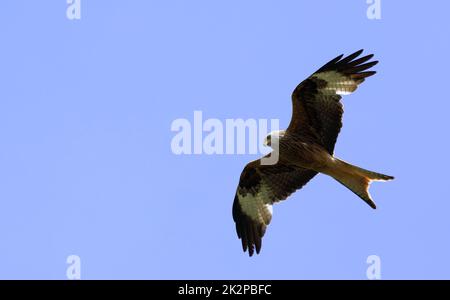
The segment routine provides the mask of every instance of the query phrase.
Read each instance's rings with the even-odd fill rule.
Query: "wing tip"
[[[243,253],[248,251],[249,256],[252,257],[254,253],[259,254],[261,250],[262,244],[262,237],[264,236],[266,224],[257,224],[248,216],[243,212],[239,203],[236,194],[232,210],[235,223],[236,232],[238,237],[241,241]]]
[[[371,62],[367,62],[374,57],[374,54],[369,54],[365,56],[361,57],[360,56],[364,51],[364,49],[361,49],[347,56],[345,56],[342,54],[334,58],[324,65],[318,70],[314,73],[329,71],[334,70],[342,73],[348,75],[353,74],[357,74],[365,70],[370,68],[378,63],[380,61],[376,60]]]
[[[361,81],[357,83],[359,84],[361,83],[365,80],[364,79],[372,76],[376,74],[378,72],[376,71],[364,71],[366,72],[355,73],[350,75],[351,78],[356,80],[360,80]]]
[[[353,55],[359,56],[360,55],[364,52],[364,48],[361,49],[352,54]]]

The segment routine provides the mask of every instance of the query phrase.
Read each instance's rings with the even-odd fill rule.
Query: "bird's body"
[[[328,153],[322,146],[317,144],[313,141],[308,141],[308,139],[300,135],[287,133],[283,137],[279,139],[278,146],[279,149],[273,151],[279,151],[278,156],[281,161],[287,164],[308,169],[314,170],[318,172],[322,172],[330,166],[333,162],[333,156]]]
[[[374,75],[375,71],[364,71],[378,63],[375,61],[366,63],[374,56],[369,55],[356,59],[363,52],[361,50],[345,58],[341,55],[330,61],[312,75],[297,86],[292,95],[293,109],[292,117],[289,127],[285,130],[272,133],[267,137],[265,143],[273,148],[272,154],[279,158],[276,164],[267,164],[261,159],[250,162],[242,172],[233,205],[233,218],[236,224],[236,229],[238,236],[242,241],[244,251],[248,250],[251,257],[255,251],[259,253],[263,236],[272,216],[272,204],[285,199],[294,192],[302,187],[318,173],[329,175],[351,190],[374,209],[375,205],[368,191],[370,183],[377,180],[391,180],[393,177],[360,168],[343,161],[333,156],[334,148],[337,137],[342,126],[343,107],[340,101],[342,95],[352,93],[365,78]]]

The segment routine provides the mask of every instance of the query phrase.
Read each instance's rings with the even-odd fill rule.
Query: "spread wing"
[[[260,253],[262,240],[267,226],[270,222],[272,217],[272,204],[285,199],[291,194],[302,187],[318,173],[311,170],[285,165],[280,163],[273,165],[261,165],[259,160],[250,163],[246,166],[241,174],[233,205],[233,218],[236,224],[236,229],[238,237],[242,240],[242,245],[244,252],[248,250],[250,257],[255,253]]]
[[[311,137],[319,143],[331,154],[333,154],[335,142],[342,126],[343,106],[341,102],[341,95],[346,95],[354,92],[357,88],[366,78],[375,74],[375,71],[365,71],[378,63],[378,61],[367,62],[373,57],[373,54],[358,58],[363,51],[362,49],[344,58],[340,55],[327,63],[296,87],[292,94],[293,112],[291,121],[287,131],[299,133],[305,136]]]

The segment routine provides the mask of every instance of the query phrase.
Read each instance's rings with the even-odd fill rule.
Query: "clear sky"
[[[141,0],[131,1],[81,0],[81,20],[69,20],[66,15],[67,1],[7,1],[0,3],[0,279],[65,279],[68,255],[80,256],[82,279],[366,279],[367,256],[379,255],[382,279],[450,278],[450,203],[448,193],[449,108],[448,89],[450,48],[448,19],[449,1],[381,1],[381,20],[367,19],[367,1],[273,1]],[[336,156],[365,168],[396,176],[393,182],[372,184],[371,193],[379,208],[375,211],[336,181],[321,174],[283,203],[275,206],[273,220],[266,233],[261,254],[251,258],[242,252],[231,215],[232,202],[242,167],[259,155],[176,155],[171,152],[172,122],[179,117],[193,120],[194,110],[202,111],[204,118],[280,119],[280,127],[287,127],[291,114],[290,93],[296,85],[324,63],[342,53],[348,54],[361,48],[376,54],[378,74],[365,82],[355,94],[345,97],[344,126],[336,146]]]

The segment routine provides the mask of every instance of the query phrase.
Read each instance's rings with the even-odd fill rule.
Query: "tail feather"
[[[372,199],[369,190],[370,183],[373,181],[384,181],[393,180],[395,177],[371,171],[355,166],[341,160],[336,159],[337,162],[336,167],[330,175],[353,192],[357,195],[363,200],[371,207],[376,210],[376,205]]]

